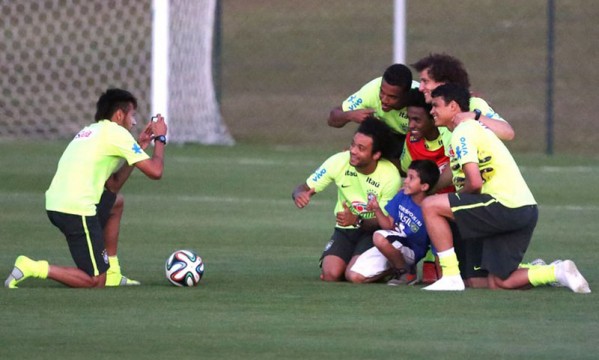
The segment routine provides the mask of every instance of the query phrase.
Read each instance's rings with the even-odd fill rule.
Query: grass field
[[[333,189],[318,195],[307,209],[297,210],[290,199],[290,191],[336,149],[253,145],[239,145],[235,147],[168,146],[165,178],[153,183],[136,172],[125,188],[126,210],[121,235],[120,258],[125,274],[141,281],[142,287],[95,290],[72,290],[50,281],[28,280],[17,290],[1,289],[0,359],[108,359],[173,358],[230,359],[310,359],[323,358],[350,359],[429,358],[596,359],[599,316],[599,302],[596,293],[581,296],[560,288],[541,288],[528,291],[502,291],[468,290],[462,293],[434,294],[421,291],[419,286],[397,288],[381,284],[355,285],[344,283],[326,284],[318,280],[318,258],[332,230]],[[595,292],[599,292],[598,243],[599,192],[592,190],[599,173],[598,161],[580,157],[546,157],[529,155],[517,157],[540,205],[540,221],[526,259],[574,258]],[[17,255],[24,254],[63,265],[72,264],[65,241],[46,218],[43,197],[65,143],[0,142],[2,177],[0,185],[0,275],[7,276]],[[178,248],[195,248],[204,259],[207,271],[199,288],[183,289],[170,286],[164,277],[163,264],[169,253]]]

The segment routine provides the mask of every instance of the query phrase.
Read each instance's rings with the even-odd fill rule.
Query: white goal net
[[[212,72],[213,42],[216,0],[171,0],[168,8],[168,60],[163,69],[168,76],[167,99],[158,99],[168,108],[162,109],[152,104],[152,60],[152,0],[0,0],[0,110],[0,138],[62,139],[71,137],[83,126],[92,122],[97,99],[102,92],[111,87],[128,89],[139,99],[138,123],[146,123],[153,110],[167,114],[170,141],[178,143],[191,142],[207,144],[232,144],[233,140],[223,122],[215,93]]]

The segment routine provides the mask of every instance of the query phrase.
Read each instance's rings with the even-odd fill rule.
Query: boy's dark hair
[[[444,84],[439,86],[431,92],[431,98],[440,97],[444,98],[446,104],[448,104],[452,101],[455,101],[459,106],[461,111],[468,111],[469,109],[470,95],[469,91],[465,88],[455,84]]]
[[[440,172],[438,166],[434,161],[430,160],[413,160],[408,168],[414,170],[418,173],[421,183],[429,184],[429,191],[432,190],[438,181],[440,176]]]
[[[406,65],[400,64],[393,64],[386,69],[383,75],[383,80],[390,85],[399,87],[406,90],[411,88],[412,82],[412,74],[410,69]]]
[[[425,99],[424,94],[417,89],[413,88],[408,92],[408,97],[407,106],[410,107],[410,106],[423,108],[427,113],[428,114],[430,114],[432,107],[432,105],[426,102]]]
[[[128,91],[122,89],[113,88],[106,90],[100,97],[96,105],[95,121],[106,119],[111,119],[114,113],[118,111],[119,109],[125,112],[129,111],[129,105],[132,104],[134,109],[137,109],[137,99]]]
[[[469,78],[462,62],[456,58],[443,53],[441,54],[431,54],[428,56],[421,59],[412,65],[418,72],[421,72],[427,68],[430,76],[435,82],[439,82],[456,84],[468,89],[470,88]]]
[[[388,159],[392,158],[394,141],[391,128],[386,124],[374,116],[369,116],[361,123],[356,132],[371,137],[373,141],[372,153],[381,152],[381,157]]]

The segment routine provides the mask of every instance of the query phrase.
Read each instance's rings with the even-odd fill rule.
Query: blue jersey
[[[388,202],[385,208],[389,215],[393,217],[395,226],[395,231],[399,232],[400,236],[404,238],[401,243],[414,251],[415,263],[421,260],[425,255],[430,245],[430,241],[426,229],[422,212],[421,207],[412,200],[411,196],[404,194],[403,188]]]

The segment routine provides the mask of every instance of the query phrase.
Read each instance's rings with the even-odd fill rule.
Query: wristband
[[[161,142],[166,145],[167,142],[166,137],[165,135],[158,135],[153,138],[154,141],[158,141]]]

